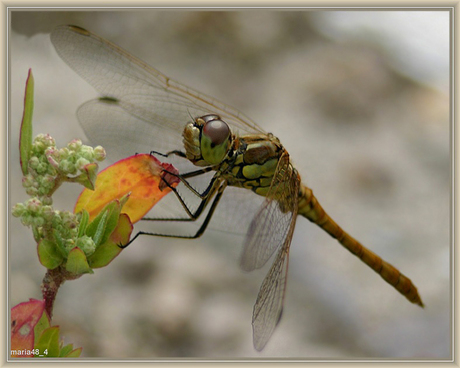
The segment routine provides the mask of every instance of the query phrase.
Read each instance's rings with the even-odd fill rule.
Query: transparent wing
[[[289,235],[294,226],[297,215],[298,201],[298,192],[300,180],[297,173],[291,166],[288,153],[286,151],[280,159],[269,191],[264,202],[256,215],[251,222],[246,237],[242,255],[240,261],[240,265],[243,270],[250,271],[262,267],[277,249],[283,245],[288,247],[290,242]]]
[[[289,259],[288,254],[288,247],[282,247],[279,251],[275,260],[269,272],[263,282],[254,307],[252,324],[253,326],[253,343],[255,348],[259,351],[263,349],[271,336],[281,317],[282,313],[287,277],[288,263]]]
[[[93,143],[102,145],[107,151],[111,161],[116,161],[138,153],[148,153],[153,150],[164,153],[180,148],[180,142],[181,134],[172,128],[171,119],[152,111],[136,109],[131,105],[123,100],[96,99],[87,102],[80,106],[77,112],[77,116],[86,135]],[[151,125],[153,120],[165,123],[158,125]]]
[[[156,149],[155,145],[163,139],[163,135],[167,132],[175,134],[176,144],[175,149],[182,149],[181,140],[182,131],[185,125],[191,118],[209,113],[219,114],[233,129],[244,133],[263,132],[254,122],[237,110],[201,93],[174,81],[117,46],[83,29],[73,26],[59,26],[51,34],[51,40],[59,56],[74,70],[104,96],[112,97],[112,101],[119,100],[119,106],[138,119],[125,122],[130,127],[124,128],[151,137],[151,149]],[[81,114],[80,121],[86,131],[91,124],[95,129],[109,129],[104,124],[86,114]],[[93,136],[88,137],[93,143],[105,145],[109,148],[122,144],[123,136],[113,131],[113,135],[118,137],[118,142],[112,138],[107,141],[96,142]],[[123,121],[117,120],[117,126],[123,125]],[[107,104],[107,99],[98,102],[102,104]],[[137,123],[142,120],[142,124]]]
[[[82,105],[77,112],[78,118],[87,136],[93,144],[102,145],[107,151],[111,162],[138,153],[146,153],[153,150],[165,153],[175,149],[182,149],[182,132],[186,123],[194,117],[210,113],[217,113],[234,129],[243,133],[262,132],[261,128],[237,110],[166,77],[161,73],[110,42],[80,28],[72,26],[59,26],[51,34],[51,40],[57,52],[64,61],[99,92],[108,98],[95,99]],[[246,190],[242,190],[240,204],[245,205],[244,215],[229,214],[228,206],[235,208],[235,199],[225,193],[211,221],[211,228],[222,229],[222,223],[240,224],[240,226],[232,226],[231,232],[243,234],[259,204],[254,195]],[[150,217],[183,217],[183,209],[174,198],[165,198],[155,208]],[[172,157],[171,162],[181,173],[197,169],[186,160],[176,160]],[[197,189],[206,187],[210,177],[201,176],[192,181]],[[180,191],[191,206],[197,201],[181,186]],[[227,188],[231,193],[233,188]]]
[[[241,259],[241,267],[246,270],[252,270],[263,266],[277,249],[279,249],[275,260],[260,289],[253,311],[253,337],[254,347],[261,351],[268,341],[281,317],[286,286],[289,249],[295,226],[298,209],[298,195],[300,179],[297,173],[291,166],[288,153],[284,152],[280,159],[269,191],[265,200],[249,227]]]

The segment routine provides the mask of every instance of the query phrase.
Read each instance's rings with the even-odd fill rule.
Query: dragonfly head
[[[184,129],[183,136],[183,140],[187,158],[198,166],[205,166],[216,165],[222,162],[230,149],[232,139],[232,135],[229,127],[218,115],[210,114],[196,118],[194,122],[188,123]]]

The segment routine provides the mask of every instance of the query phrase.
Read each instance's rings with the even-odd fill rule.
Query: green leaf
[[[38,253],[39,259],[42,265],[49,269],[54,269],[59,266],[62,262],[64,258],[60,252],[57,248],[56,244],[46,239],[42,239],[38,244]]]
[[[117,244],[126,244],[128,241],[132,231],[133,227],[128,215],[124,214],[121,214],[117,226],[110,236],[108,240],[100,245],[92,255],[88,257],[88,262],[91,268],[99,268],[107,266],[113,259],[117,257],[122,250]]]
[[[66,357],[71,358],[75,358],[80,357],[82,350],[81,346],[80,348],[75,349],[68,354],[67,353]]]
[[[73,344],[69,344],[61,348],[59,355],[59,357],[64,357],[68,355],[68,354],[72,352],[73,348]]]
[[[44,331],[46,329],[50,327],[50,320],[46,312],[44,312],[41,317],[37,324],[35,325],[34,330],[34,335],[36,336],[40,336]]]
[[[126,204],[130,197],[131,193],[132,192],[129,192],[127,193],[123,196],[120,198],[119,199],[120,206],[122,209],[125,204]]]
[[[65,245],[65,242],[60,233],[57,229],[54,229],[52,230],[54,241],[55,239],[56,249],[59,251],[63,258],[66,258],[68,253]]]
[[[26,84],[24,103],[24,109],[20,132],[20,140],[19,144],[20,154],[20,163],[23,175],[26,175],[28,172],[28,163],[30,156],[32,144],[32,120],[34,104],[33,96],[34,94],[34,79],[30,68]]]
[[[80,275],[86,273],[93,273],[92,269],[89,266],[85,254],[80,248],[76,247],[69,252],[66,265],[66,270],[76,275]]]
[[[85,235],[86,231],[89,221],[89,214],[84,208],[81,212],[81,217],[79,226],[78,233],[77,237],[79,238]]]
[[[118,245],[112,242],[108,241],[99,246],[93,255],[88,258],[88,262],[91,268],[99,268],[107,266],[122,250]]]
[[[97,246],[106,242],[109,237],[117,225],[121,209],[120,204],[118,200],[114,200],[105,206],[92,222],[88,226],[86,231],[86,235],[92,238]]]
[[[98,168],[99,168],[98,164],[94,163],[90,163],[84,167],[84,170],[81,175],[78,176],[75,180],[90,190],[94,191],[95,187],[95,183],[97,178]]]
[[[34,348],[38,350],[40,355],[44,355],[44,357],[59,357],[59,350],[60,352],[59,343],[59,326],[54,326],[47,329],[41,334],[36,343]]]
[[[32,229],[34,239],[37,243],[42,239],[42,235],[40,231],[39,231],[37,227],[33,226]]]
[[[108,214],[109,214],[109,210],[103,210],[102,212],[102,216],[99,222],[97,222],[97,226],[95,232],[93,236],[93,239],[97,247],[100,243],[101,245],[101,240],[104,234],[105,229],[106,229]]]

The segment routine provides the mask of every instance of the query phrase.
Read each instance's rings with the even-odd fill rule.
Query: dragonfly
[[[265,347],[281,318],[285,298],[290,247],[297,217],[302,216],[320,227],[377,273],[412,303],[424,306],[416,287],[409,278],[347,233],[325,212],[310,188],[303,184],[299,173],[293,165],[288,152],[274,134],[267,133],[248,117],[236,109],[213,98],[175,81],[112,43],[78,26],[59,26],[51,34],[51,40],[59,56],[75,71],[103,96],[83,104],[77,112],[80,123],[91,141],[115,148],[128,156],[133,154],[132,147],[154,145],[169,150],[162,154],[167,157],[174,156],[192,164],[195,170],[179,174],[180,181],[199,198],[200,203],[196,210],[189,209],[177,190],[173,190],[186,212],[190,221],[194,221],[207,211],[205,219],[195,235],[188,236],[157,234],[140,230],[130,242],[140,235],[152,235],[197,238],[204,233],[226,188],[236,188],[263,199],[250,222],[244,241],[240,264],[243,270],[250,271],[261,268],[272,258],[275,258],[260,288],[253,310],[252,322],[254,348],[260,351]],[[211,172],[212,177],[204,191],[195,190],[188,180]]]

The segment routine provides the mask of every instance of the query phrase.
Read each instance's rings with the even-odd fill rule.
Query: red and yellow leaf
[[[119,199],[130,192],[129,198],[124,206],[122,212],[128,214],[133,224],[138,221],[164,196],[172,190],[162,181],[166,179],[173,188],[178,184],[179,180],[176,176],[166,173],[162,170],[175,174],[178,174],[177,170],[170,164],[164,164],[151,155],[147,154],[139,154],[119,161],[101,172],[99,174],[96,181],[96,187],[95,191],[84,189],[80,195],[74,210],[75,214],[86,208],[92,221],[106,204],[115,199]]]
[[[24,302],[17,305],[11,309],[11,351],[12,357],[33,357],[34,339],[34,328],[40,319],[44,311],[45,305],[43,300],[30,299],[28,302]],[[30,350],[30,354],[22,354]]]

